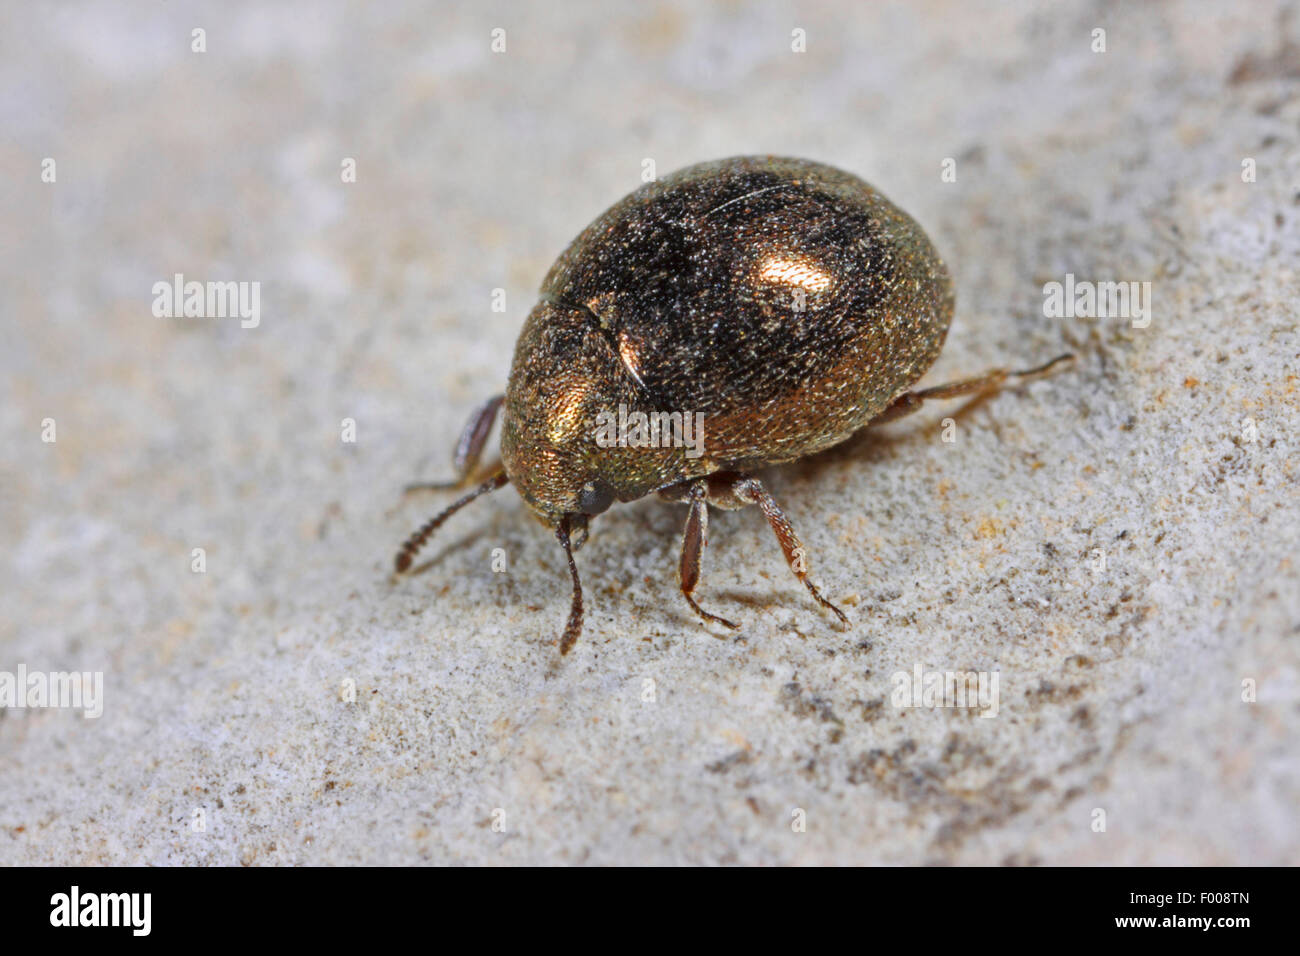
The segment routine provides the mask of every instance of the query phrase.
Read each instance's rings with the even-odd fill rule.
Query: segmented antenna
[[[565,550],[573,585],[573,592],[569,617],[560,642],[560,652],[563,656],[568,653],[581,633],[583,620],[583,601],[581,585],[570,542],[570,516],[566,514],[561,518],[556,530],[556,536]]]
[[[500,488],[510,481],[503,468],[466,495],[454,502],[415,531],[402,545],[395,558],[395,568],[398,573],[403,573],[411,567],[414,558],[441,524],[449,517],[463,507],[482,495]]]

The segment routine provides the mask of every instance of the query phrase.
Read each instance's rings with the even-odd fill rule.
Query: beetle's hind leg
[[[694,598],[692,593],[699,581],[701,557],[707,543],[708,509],[707,501],[708,489],[707,479],[700,479],[689,484],[675,500],[685,500],[690,507],[683,538],[679,568],[680,586],[683,595],[693,610],[704,619],[721,624],[731,629],[739,629],[739,624],[703,610]]]
[[[454,455],[454,469],[457,476],[453,481],[416,483],[405,486],[404,493],[426,490],[450,490],[463,487],[477,468],[503,399],[503,395],[496,395],[486,401],[475,410],[467,422],[457,443]]]
[[[1064,354],[1042,365],[1028,370],[1014,371],[999,368],[988,371],[982,375],[920,390],[905,392],[867,424],[874,425],[894,420],[918,410],[927,399],[946,399],[992,392],[1001,387],[1010,378],[1029,381],[1051,374],[1057,367],[1074,359],[1073,354]]]

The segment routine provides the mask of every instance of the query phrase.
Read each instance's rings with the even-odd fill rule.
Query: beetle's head
[[[667,462],[647,449],[611,447],[600,440],[602,416],[617,415],[620,405],[636,407],[639,401],[636,383],[611,344],[610,335],[590,313],[543,301],[533,310],[519,338],[506,395],[501,444],[503,462],[510,479],[531,509],[545,522],[553,527],[567,514],[578,527],[616,502],[633,500],[664,483],[659,477]]]

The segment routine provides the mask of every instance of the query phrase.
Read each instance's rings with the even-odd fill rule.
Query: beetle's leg
[[[757,479],[740,473],[730,477],[717,475],[711,477],[720,484],[723,480],[727,482],[725,486],[716,490],[725,495],[729,495],[738,501],[759,506],[776,536],[791,570],[820,604],[831,611],[847,626],[850,622],[841,610],[824,598],[808,577],[806,553],[789,521],[770,494]]]
[[[573,586],[570,613],[560,641],[560,652],[563,656],[568,653],[581,633],[583,618],[583,598],[581,585],[570,541],[570,516],[566,514],[561,518],[556,530],[556,537],[564,548]]]
[[[903,393],[868,424],[873,425],[895,420],[919,409],[927,399],[946,399],[991,392],[1003,385],[1007,379],[1012,378],[1029,381],[1048,375],[1060,364],[1073,360],[1073,354],[1064,354],[1040,366],[1022,371],[1009,371],[1005,369],[994,369],[979,376],[929,388]]]
[[[454,456],[454,469],[457,477],[454,481],[417,483],[406,485],[404,493],[422,490],[446,490],[462,487],[477,467],[487,440],[503,400],[502,394],[489,399],[477,408],[468,420],[456,445]]]
[[[402,545],[395,558],[395,570],[400,574],[409,569],[414,558],[437,529],[446,519],[466,505],[482,495],[500,488],[509,482],[509,478],[502,468],[476,488],[453,503],[429,520],[412,534]]]
[[[706,497],[708,489],[706,479],[690,483],[685,497],[690,506],[683,539],[679,569],[680,583],[682,594],[695,612],[703,618],[723,625],[733,630],[739,628],[738,624],[703,610],[693,597],[692,593],[699,581],[701,555],[707,543],[708,514]]]

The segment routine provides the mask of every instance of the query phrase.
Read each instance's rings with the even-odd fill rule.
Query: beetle
[[[925,401],[990,392],[1011,378],[1028,379],[1047,373],[1071,355],[1019,373],[1002,369],[937,387],[909,390],[938,356],[952,319],[955,295],[947,267],[919,225],[870,185],[847,172],[809,160],[768,157],[738,157],[693,165],[635,190],[591,223],[551,266],[516,344],[506,391],[482,403],[467,423],[454,452],[455,481],[407,486],[407,490],[464,487],[473,480],[494,421],[501,412],[501,460],[477,486],[421,526],[401,546],[394,563],[399,574],[409,570],[417,553],[451,514],[490,491],[512,483],[536,517],[552,529],[566,555],[573,590],[569,616],[559,642],[567,655],[581,632],[584,600],[574,554],[586,541],[591,520],[614,504],[650,495],[689,505],[679,564],[680,591],[699,617],[734,630],[739,625],[703,609],[695,599],[711,504],[725,510],[757,505],[767,520],[790,568],[818,603],[847,625],[844,613],[824,597],[809,577],[805,552],[788,518],[752,471],[802,458],[842,442],[862,428],[916,411]],[[674,440],[646,432],[651,421],[670,429]],[[683,438],[687,421],[701,424],[689,448]],[[617,408],[621,429],[611,442],[608,426]]]

